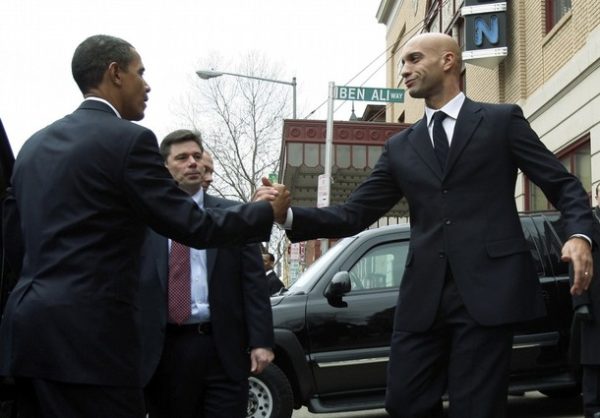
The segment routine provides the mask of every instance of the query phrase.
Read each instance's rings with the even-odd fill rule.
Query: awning
[[[333,135],[332,176],[333,181],[331,187],[330,204],[342,203],[354,188],[367,177],[381,154],[385,141],[394,134],[408,128],[408,124],[351,121],[335,121]],[[317,200],[317,190],[318,176],[324,173],[325,151],[326,121],[320,120],[284,120],[280,178],[291,192],[293,206],[315,207]],[[404,199],[388,213],[388,217],[405,217],[409,215]]]

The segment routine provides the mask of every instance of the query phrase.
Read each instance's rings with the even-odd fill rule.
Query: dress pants
[[[141,388],[127,387],[73,384],[41,379],[17,379],[17,405],[20,418],[136,418],[143,418],[145,414],[144,410],[143,393]]]
[[[179,331],[174,325],[167,328],[164,351],[156,372],[146,388],[145,393],[147,410],[150,418],[242,418],[246,416],[248,397],[248,378],[239,381],[231,380],[223,368],[212,335],[198,334],[197,327],[190,325],[183,325]]]
[[[513,327],[508,325],[491,327],[480,326],[467,312],[448,267],[448,271],[435,321],[430,329],[421,333],[394,331],[392,337],[386,396],[386,409],[393,418],[434,418],[443,417],[442,397],[447,390],[449,401],[448,417],[453,418],[500,418],[506,416],[508,381],[513,334]]]
[[[582,367],[583,372],[582,381],[582,386],[583,390],[582,392],[584,411],[585,418],[596,418],[595,413],[600,417],[600,365],[587,365],[583,364]]]

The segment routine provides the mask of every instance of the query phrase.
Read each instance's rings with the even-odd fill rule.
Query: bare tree
[[[215,171],[213,185],[214,192],[223,197],[244,202],[250,201],[263,176],[278,172],[281,151],[283,119],[291,116],[291,104],[289,87],[280,84],[232,76],[224,76],[203,81],[196,78],[190,81],[192,87],[186,97],[182,98],[179,108],[175,109],[184,126],[192,127],[201,132],[205,148],[212,154],[215,164]],[[222,58],[215,54],[203,63],[198,64],[198,69],[211,69],[264,78],[282,80],[278,66],[270,63],[263,54],[250,52],[236,65],[225,63]],[[266,245],[275,255],[277,263],[282,259],[284,250],[283,242],[285,235],[275,227],[271,236],[271,242]]]
[[[222,196],[246,202],[250,200],[260,182],[261,177],[278,172],[282,137],[282,121],[284,117],[291,116],[291,105],[288,88],[279,84],[226,75],[205,81],[194,80],[194,88],[186,98],[178,112],[185,122],[201,132],[206,149],[212,154],[215,161],[215,173],[214,190]],[[225,66],[219,58],[213,56],[205,67],[246,75],[277,80],[281,79],[278,68],[270,64],[263,55],[249,52],[237,66]]]

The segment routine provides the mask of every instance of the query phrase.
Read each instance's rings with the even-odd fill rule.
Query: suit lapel
[[[449,152],[448,159],[446,166],[445,175],[449,173],[473,135],[474,131],[482,120],[481,107],[476,103],[467,98],[466,99],[459,113],[456,123]]]
[[[433,147],[427,127],[427,118],[424,116],[421,121],[414,125],[411,132],[409,133],[408,140],[411,144],[417,153],[423,160],[428,167],[435,173],[437,177],[441,179],[443,175],[443,173],[439,163],[435,155]]]
[[[218,248],[209,248],[206,250],[207,262],[207,281],[210,281],[212,274],[214,270],[216,259],[218,252]],[[204,207],[209,208],[220,207],[219,203],[214,200],[211,196],[204,192]]]

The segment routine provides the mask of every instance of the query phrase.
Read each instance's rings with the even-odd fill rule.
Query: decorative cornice
[[[405,129],[411,125],[407,124],[347,121],[335,121],[333,131],[333,143],[338,144],[361,145],[383,145],[387,139],[396,133]],[[326,121],[320,120],[284,120],[283,135],[284,142],[319,143],[325,143],[326,129]]]

